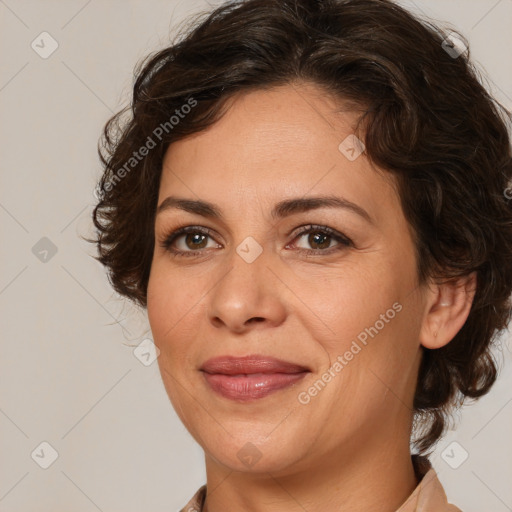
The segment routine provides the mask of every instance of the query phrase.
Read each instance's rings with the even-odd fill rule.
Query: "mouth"
[[[244,357],[223,356],[207,360],[200,369],[206,382],[213,391],[222,396],[229,399],[242,402],[256,400],[275,392],[289,387],[304,378],[311,370],[305,366],[266,356],[253,355]]]

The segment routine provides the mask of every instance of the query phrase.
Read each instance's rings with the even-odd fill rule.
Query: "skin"
[[[166,391],[180,419],[205,452],[207,487],[206,507],[209,512],[244,511],[395,511],[417,486],[409,451],[414,391],[423,346],[437,349],[450,341],[466,320],[471,303],[474,277],[453,284],[418,286],[414,246],[410,228],[403,214],[392,176],[373,168],[364,153],[352,162],[338,150],[339,143],[354,131],[357,114],[313,84],[300,83],[235,95],[225,115],[209,129],[172,144],[165,155],[158,204],[170,195],[211,202],[223,212],[222,221],[172,208],[158,212],[155,222],[155,248],[149,282],[147,310],[154,340],[160,350],[159,365]],[[208,387],[199,368],[208,358],[224,355],[242,356],[252,354],[268,355],[308,367],[312,371],[299,383],[252,402],[240,403],[217,395]],[[358,335],[378,321],[396,302],[402,307],[354,357],[306,404],[299,403],[298,394],[308,390],[349,348]],[[278,220],[269,214],[275,203],[287,199],[329,195],[341,196],[366,210],[372,223],[349,209],[325,208],[296,213]],[[212,231],[195,256],[174,256],[161,246],[167,235],[183,225],[208,227]],[[354,241],[348,246],[328,237],[325,242],[297,232],[309,223],[330,227]],[[250,235],[263,250],[253,263],[248,263],[235,250]],[[183,251],[195,251],[193,235],[176,238],[173,248]],[[252,465],[237,456],[247,452],[249,442],[261,457]]]

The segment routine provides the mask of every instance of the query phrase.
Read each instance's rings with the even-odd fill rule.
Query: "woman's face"
[[[395,439],[408,446],[412,404],[420,356],[419,334],[425,307],[424,290],[417,286],[416,262],[413,242],[390,176],[376,172],[351,139],[357,114],[342,110],[318,87],[303,84],[247,93],[235,99],[225,116],[208,130],[172,144],[165,157],[155,227],[155,248],[148,288],[148,314],[156,346],[160,349],[159,365],[166,390],[179,417],[207,454],[207,461],[241,471],[271,471],[276,475],[327,464],[325,455],[366,456]],[[264,363],[244,364],[229,359],[216,365],[205,365],[210,358],[260,356]],[[171,234],[184,225],[193,229],[164,244]],[[272,365],[271,357],[294,366]],[[189,203],[171,204],[169,196]],[[213,204],[213,212],[197,202]]]

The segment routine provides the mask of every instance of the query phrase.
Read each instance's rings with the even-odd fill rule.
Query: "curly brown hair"
[[[323,87],[327,94],[363,105],[366,156],[378,167],[395,175],[404,214],[415,236],[419,282],[451,280],[477,272],[477,289],[467,321],[450,343],[436,350],[424,348],[414,401],[415,425],[421,431],[413,444],[421,454],[431,449],[444,433],[450,412],[467,398],[477,398],[487,393],[497,378],[497,364],[490,351],[498,333],[507,327],[512,313],[512,223],[511,192],[512,164],[510,138],[506,124],[512,115],[488,93],[470,59],[465,38],[455,30],[452,36],[431,22],[419,19],[389,0],[245,0],[227,3],[191,22],[170,46],[147,57],[137,68],[132,104],[111,118],[105,127],[99,150],[104,171],[99,183],[99,199],[93,213],[98,260],[107,267],[110,281],[116,291],[144,308],[154,246],[154,221],[164,154],[171,143],[208,127],[222,117],[226,101],[235,93],[293,83],[298,80]]]

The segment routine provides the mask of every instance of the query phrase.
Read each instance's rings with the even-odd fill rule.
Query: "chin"
[[[221,438],[209,435],[197,440],[207,455],[219,463],[233,471],[249,473],[275,473],[283,471],[287,468],[298,463],[305,448],[303,443],[297,441],[294,436],[284,430],[277,435],[261,436],[250,434],[252,428],[248,425],[245,429],[235,431],[247,433],[240,435],[232,436],[224,431]],[[299,437],[304,440],[304,435]],[[297,446],[301,448],[299,453]]]

